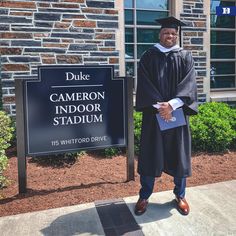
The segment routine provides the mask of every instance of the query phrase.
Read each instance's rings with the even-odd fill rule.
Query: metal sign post
[[[25,121],[24,111],[23,90],[23,80],[18,79],[20,80],[15,80],[15,94],[17,99],[16,100],[16,128],[17,144],[17,148],[18,168],[18,177],[19,189],[19,193],[26,193],[27,189],[27,175],[26,170],[27,166],[26,162],[25,143],[25,125],[24,121]]]
[[[134,130],[133,111],[134,113],[133,106],[133,77],[121,77],[119,78],[123,78],[126,84],[126,98],[127,116],[127,120],[126,118],[127,126],[127,146],[126,150],[127,160],[126,164],[127,166],[127,181],[135,180],[134,165]]]
[[[128,80],[127,81],[127,100],[126,98],[127,106],[127,129],[128,133],[127,142],[127,179],[128,181],[133,180],[135,180],[134,167],[134,132],[133,105],[133,77],[128,77],[124,79]]]

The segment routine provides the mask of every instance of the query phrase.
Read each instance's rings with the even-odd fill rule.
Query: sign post
[[[127,97],[126,102],[127,100],[127,124],[128,122],[127,129],[128,136],[127,139],[127,180],[130,181],[135,179],[134,176],[135,176],[134,169],[134,131],[133,112],[133,77],[127,77],[126,79],[125,77],[127,84],[127,91],[126,93]]]
[[[17,99],[16,100],[16,124],[17,144],[17,148],[18,168],[18,177],[19,189],[19,193],[24,193],[28,190],[26,189],[27,183],[27,174],[26,170],[27,166],[26,163],[25,142],[25,130],[24,119],[25,121],[24,112],[23,89],[23,81],[21,80],[16,80],[15,83],[15,94]]]
[[[32,156],[53,154],[71,152],[82,150],[98,149],[112,147],[127,147],[127,180],[134,180],[134,150],[133,123],[133,82],[132,78],[113,77],[114,71],[113,66],[40,66],[38,70],[38,79],[21,80],[16,81],[17,139],[17,144],[19,176],[19,193],[26,192],[26,156]]]

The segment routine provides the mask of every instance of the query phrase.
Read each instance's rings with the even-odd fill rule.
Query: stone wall
[[[119,70],[119,53],[116,49],[116,32],[118,28],[118,12],[115,8],[114,0],[53,0],[49,1],[41,0],[30,0],[8,1],[0,0],[0,43],[1,65],[1,77],[3,104],[3,108],[11,115],[15,115],[15,106],[14,79],[19,78],[29,78],[38,74],[37,69],[38,65],[65,64],[84,64],[88,65],[109,64],[114,64],[117,74]]]
[[[184,28],[183,39],[184,37],[184,48],[191,51],[195,62],[195,68],[197,72],[198,96],[199,102],[206,102],[206,93],[204,93],[204,82],[207,78],[207,53],[204,46],[204,32],[207,32],[207,17],[204,13],[204,5],[203,0],[183,0],[183,11],[180,15],[181,19],[189,26]]]
[[[9,114],[14,115],[15,111],[14,79],[19,78],[29,77],[37,75],[37,69],[38,65],[65,64],[84,64],[88,65],[107,64],[113,64],[117,73],[119,73],[121,61],[118,60],[122,56],[115,46],[121,41],[115,37],[122,19],[118,18],[119,13],[115,6],[115,0],[53,0],[49,1],[45,0],[7,0],[9,1],[0,0],[0,47],[1,79],[3,103],[3,107]],[[204,10],[207,4],[202,0],[183,0],[182,3],[183,8],[180,14],[180,18],[189,25],[184,30],[183,35],[184,40],[183,44],[185,49],[192,51],[196,67],[199,98],[199,102],[205,102],[209,92],[206,88],[208,67],[207,62],[207,51],[209,52],[204,35],[209,34],[207,31],[207,17]]]
[[[195,68],[197,72],[198,96],[199,102],[206,102],[206,95],[204,87],[205,83],[207,79],[207,54],[206,49],[204,46],[205,42],[204,33],[207,32],[207,17],[204,13],[204,0],[183,0],[183,11],[180,15],[181,20],[182,20],[189,26],[184,28],[183,36],[184,40],[184,48],[191,51],[194,58],[195,64]],[[207,50],[209,51],[209,47]]]

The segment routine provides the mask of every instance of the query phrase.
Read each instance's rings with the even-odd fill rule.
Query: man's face
[[[176,45],[177,42],[178,32],[176,29],[172,28],[163,28],[162,30],[161,28],[160,35],[160,44],[165,47],[168,48],[172,47],[172,46]]]

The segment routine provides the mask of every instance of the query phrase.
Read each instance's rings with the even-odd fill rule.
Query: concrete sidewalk
[[[187,188],[187,197],[191,210],[188,216],[181,216],[175,208],[172,191],[167,191],[153,194],[150,199],[147,212],[141,216],[135,216],[133,213],[133,208],[139,196],[128,197],[116,202],[108,201],[100,211],[97,206],[102,206],[94,203],[85,204],[22,214],[4,217],[0,217],[0,236],[35,236],[39,235],[52,236],[93,235],[104,235],[107,230],[110,226],[103,224],[109,221],[112,224],[123,230],[121,234],[117,231],[110,231],[107,235],[140,235],[154,236],[162,235],[185,236],[197,235],[195,236],[223,235],[236,235],[236,180],[219,183]],[[139,231],[131,230],[126,227],[130,222],[129,215],[135,220],[131,225],[137,224]],[[104,217],[102,220],[99,212],[104,212]],[[109,209],[111,216],[105,211]],[[124,212],[126,207],[129,212]],[[114,206],[118,208],[110,208],[110,206]],[[123,209],[121,210],[111,210],[113,209]]]

